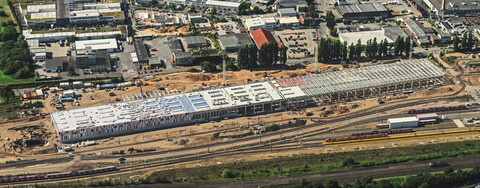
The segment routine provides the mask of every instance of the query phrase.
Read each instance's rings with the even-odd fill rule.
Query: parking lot
[[[316,42],[312,40],[315,34],[315,30],[313,29],[303,29],[301,30],[291,30],[275,31],[275,35],[277,35],[281,42],[288,48],[287,55],[290,58],[303,58],[309,55],[313,55],[314,53]]]

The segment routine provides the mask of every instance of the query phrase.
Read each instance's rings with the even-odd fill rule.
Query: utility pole
[[[222,81],[223,86],[226,86],[226,54],[224,53],[222,53],[223,61],[223,83]]]
[[[319,55],[318,53],[319,37],[317,33],[317,40],[315,50],[315,62],[314,73],[317,74],[318,72],[318,66],[317,68],[318,64],[317,66],[318,62],[318,55]]]

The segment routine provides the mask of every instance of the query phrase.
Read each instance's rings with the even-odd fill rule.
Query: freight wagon
[[[420,109],[413,109],[407,110],[407,113],[410,114],[427,113],[436,112],[445,111],[458,110],[467,109],[467,106],[463,105],[458,105],[458,106],[440,107],[436,107]]]

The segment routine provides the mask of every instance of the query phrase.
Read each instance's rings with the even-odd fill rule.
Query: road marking
[[[452,121],[459,127],[460,128],[462,128],[466,126],[460,121],[462,120],[456,119]]]

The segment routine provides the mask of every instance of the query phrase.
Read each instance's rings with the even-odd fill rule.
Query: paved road
[[[349,170],[340,170],[321,173],[309,174],[294,176],[288,176],[271,178],[247,180],[225,181],[211,181],[207,182],[185,183],[162,184],[161,187],[216,187],[214,188],[223,187],[225,188],[230,187],[251,187],[275,185],[290,185],[299,183],[302,178],[305,178],[310,181],[321,181],[323,182],[329,179],[334,179],[341,183],[345,181],[352,182],[363,176],[371,176],[375,179],[416,174],[424,172],[432,172],[443,171],[444,168],[440,167],[436,168],[428,167],[428,163],[436,160],[428,160],[430,161],[414,162],[409,162],[392,165],[385,165],[373,167],[369,167],[357,168]],[[480,155],[475,155],[471,156],[457,157],[452,158],[442,159],[442,161],[446,161],[452,168],[457,169],[470,168],[475,164],[480,164]],[[155,185],[143,185],[140,187],[158,187],[159,183]]]

